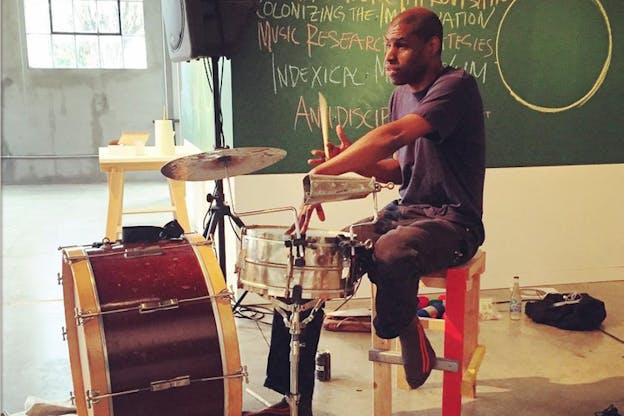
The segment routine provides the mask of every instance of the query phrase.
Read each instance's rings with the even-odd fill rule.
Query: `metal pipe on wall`
[[[83,155],[4,155],[0,156],[1,159],[8,159],[6,160],[15,159],[66,159],[89,158],[98,158],[98,154],[85,154]]]

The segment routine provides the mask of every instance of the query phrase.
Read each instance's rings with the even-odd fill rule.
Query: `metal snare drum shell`
[[[302,250],[304,263],[303,267],[294,266],[294,259],[297,254],[296,248],[287,246],[291,239],[290,235],[285,234],[287,228],[278,226],[264,225],[248,226],[243,230],[240,255],[238,261],[239,286],[249,291],[264,295],[289,298],[294,285],[301,285],[303,298],[309,299],[322,298],[337,298],[344,297],[352,293],[347,277],[349,264],[338,244],[339,240],[338,236],[345,233],[335,231],[311,229],[306,233],[305,246]]]

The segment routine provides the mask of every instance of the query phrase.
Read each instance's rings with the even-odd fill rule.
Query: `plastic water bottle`
[[[521,319],[522,311],[522,299],[520,289],[519,280],[519,276],[514,276],[509,306],[510,315],[510,319],[517,320]]]

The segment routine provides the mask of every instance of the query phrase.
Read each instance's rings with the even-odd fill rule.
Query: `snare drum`
[[[208,242],[197,234],[187,234],[184,239],[163,241],[149,244],[112,244],[98,248],[79,246],[63,249],[63,284],[68,343],[77,410],[80,416],[234,415],[240,416],[242,404],[242,378],[245,372],[241,367],[237,336],[229,295],[225,290],[225,282],[213,251]]]
[[[242,233],[241,249],[237,265],[238,280],[239,286],[251,292],[276,297],[291,297],[294,286],[299,284],[302,288],[302,299],[326,299],[346,297],[354,293],[354,283],[349,279],[350,257],[338,246],[339,240],[348,238],[345,233],[310,229],[306,233],[305,244],[301,252],[304,262],[303,266],[295,266],[296,248],[292,247],[290,235],[285,234],[286,228],[275,226],[262,225],[245,227]]]

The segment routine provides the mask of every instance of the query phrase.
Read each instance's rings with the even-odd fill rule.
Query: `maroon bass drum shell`
[[[100,247],[78,246],[63,248],[63,271],[62,275],[68,344],[78,416],[143,416],[176,415],[195,416],[240,415],[242,404],[242,379],[247,371],[241,366],[239,347],[231,304],[231,294],[227,292],[225,282],[211,244],[198,234],[191,233],[178,240],[169,240],[146,244],[105,244]]]

